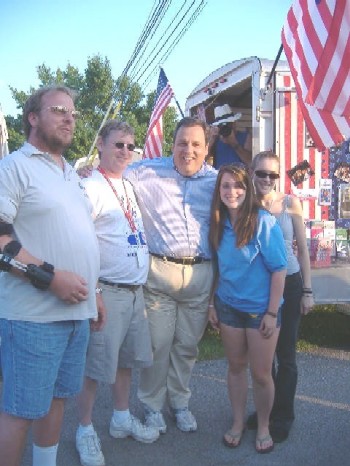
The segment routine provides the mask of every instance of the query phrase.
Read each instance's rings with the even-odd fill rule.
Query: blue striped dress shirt
[[[217,176],[217,171],[205,162],[197,173],[190,177],[183,176],[175,169],[173,157],[165,157],[151,160],[146,159],[129,166],[123,175],[133,184],[142,215],[150,253],[179,258],[200,256],[207,259],[211,258],[211,254],[208,237],[209,230],[211,202]]]

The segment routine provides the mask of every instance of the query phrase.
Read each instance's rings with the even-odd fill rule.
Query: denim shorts
[[[74,396],[81,391],[84,373],[86,352],[89,335],[89,320],[67,321],[48,323],[41,323],[0,319],[1,353],[1,358],[3,377],[2,404],[2,410],[11,415],[27,419],[39,419],[48,413],[53,398],[66,398]]]
[[[259,329],[263,318],[266,313],[253,313],[243,312],[236,309],[225,303],[215,294],[214,302],[217,315],[219,322],[231,327],[244,329],[248,328],[255,329]],[[278,309],[277,320],[276,326],[279,328],[281,323],[281,309]]]

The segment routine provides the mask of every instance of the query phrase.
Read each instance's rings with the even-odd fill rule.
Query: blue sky
[[[15,103],[8,88],[9,85],[27,92],[31,86],[38,86],[36,67],[43,63],[55,70],[58,66],[64,69],[69,62],[83,72],[89,57],[98,54],[110,60],[113,74],[115,78],[124,70],[153,6],[155,0],[3,0],[1,7],[0,46],[0,104],[4,114],[17,115]],[[251,56],[272,59],[276,57],[281,41],[281,29],[293,0],[208,0],[206,6],[163,65],[165,71],[181,106],[184,110],[186,98],[197,84],[214,70],[231,61]],[[157,81],[156,74],[144,92],[155,89]],[[183,0],[174,0],[173,10],[182,5]]]

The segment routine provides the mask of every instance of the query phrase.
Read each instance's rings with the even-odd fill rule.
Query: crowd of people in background
[[[27,143],[0,162],[0,328],[3,379],[0,421],[0,466],[19,466],[30,426],[33,432],[33,466],[55,466],[66,399],[76,396],[79,423],[76,434],[76,446],[82,466],[105,466],[103,447],[93,425],[93,408],[99,382],[111,384],[112,410],[109,432],[115,438],[131,437],[143,443],[154,442],[168,430],[163,408],[168,404],[178,428],[185,433],[197,431],[197,419],[190,409],[190,382],[200,342],[208,322],[220,332],[228,364],[227,384],[233,419],[231,428],[223,435],[223,444],[230,448],[238,448],[246,427],[257,430],[255,448],[258,453],[269,453],[277,442],[286,440],[294,418],[294,401],[297,382],[296,343],[300,317],[312,309],[313,303],[309,262],[301,206],[298,199],[275,190],[279,174],[278,157],[271,152],[251,154],[251,134],[238,131],[234,123],[238,118],[227,104],[215,110],[214,130],[198,118],[184,117],[175,128],[172,156],[130,164],[135,147],[134,130],[127,122],[108,121],[100,131],[97,142],[99,165],[94,170],[84,169],[77,174],[64,158],[64,151],[72,141],[77,114],[70,89],[55,86],[38,90],[29,98],[24,108],[23,120]],[[140,373],[137,395],[144,409],[144,421],[130,413],[129,402],[132,371],[137,367]],[[251,371],[256,412],[246,418],[248,364]],[[205,162],[210,155],[214,158],[214,167]]]

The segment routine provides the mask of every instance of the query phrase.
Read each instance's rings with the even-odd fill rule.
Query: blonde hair
[[[270,151],[262,151],[254,156],[252,161],[251,164],[251,168],[254,172],[256,168],[256,167],[260,161],[264,160],[265,159],[270,159],[276,161],[279,168],[280,164],[279,158],[274,152]]]

